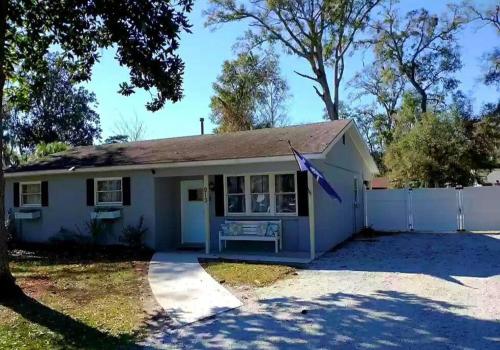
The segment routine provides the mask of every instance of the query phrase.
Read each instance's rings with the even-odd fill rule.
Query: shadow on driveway
[[[389,291],[378,291],[371,296],[342,293],[331,294],[309,301],[300,300],[295,298],[276,298],[261,301],[262,312],[258,314],[236,311],[220,316],[215,320],[180,329],[163,338],[164,343],[181,348],[198,349],[221,348],[243,349],[248,348],[310,349],[325,348],[356,348],[385,349],[389,348],[434,349],[498,349],[500,345],[500,323],[460,316],[460,306],[421,297],[412,294]]]
[[[247,303],[243,308],[219,315],[213,320],[201,322],[177,330],[165,329],[156,332],[156,342],[184,349],[230,348],[235,349],[257,348],[272,349],[391,349],[500,349],[500,316],[496,315],[498,308],[500,261],[500,236],[476,234],[398,234],[367,240],[355,240],[313,262],[308,270],[301,273],[297,278],[260,291],[263,298],[252,305]],[[427,274],[440,279],[426,278]]]

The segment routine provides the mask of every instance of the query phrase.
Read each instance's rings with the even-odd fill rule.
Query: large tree
[[[183,60],[175,53],[179,46],[179,33],[191,29],[185,14],[192,9],[192,0],[169,1],[165,0],[57,0],[43,1],[21,0],[0,0],[0,107],[0,133],[4,131],[4,88],[7,79],[12,79],[19,73],[33,72],[34,74],[48,70],[46,58],[50,48],[55,48],[61,52],[64,59],[70,61],[75,72],[74,80],[90,79],[92,66],[99,60],[99,53],[102,48],[116,48],[116,58],[121,65],[129,68],[130,80],[120,85],[120,92],[127,95],[133,93],[137,87],[150,91],[152,98],[147,104],[147,108],[152,111],[157,111],[169,100],[176,102],[182,97]],[[0,296],[18,290],[9,269],[5,227],[1,224],[0,243]],[[5,191],[3,168],[0,172],[0,219],[5,217],[4,197]],[[3,152],[3,138],[0,137],[0,152]]]
[[[458,6],[464,7],[467,11],[472,21],[479,21],[482,23],[494,28],[499,36],[500,34],[500,5],[496,4],[492,4],[484,9],[477,6],[469,1],[467,1]],[[486,67],[483,80],[486,85],[494,85],[498,88],[500,88],[500,46],[497,45],[490,51],[483,55],[485,61],[485,67]],[[494,45],[494,41],[490,44]]]
[[[213,85],[214,92],[210,104],[212,121],[217,125],[216,132],[229,132],[282,125],[287,121],[284,112],[284,104],[288,96],[288,86],[286,82],[280,75],[277,56],[272,55],[260,56],[252,54],[239,54],[235,60],[224,61],[222,72]]]
[[[455,7],[450,9],[450,13],[440,17],[430,13],[425,9],[409,11],[403,19],[394,7],[388,5],[382,18],[373,25],[374,33],[375,53],[378,60],[392,64],[414,89],[420,97],[420,107],[422,112],[426,113],[430,99],[434,103],[442,102],[446,92],[454,90],[459,83],[452,75],[462,67],[456,36],[461,27],[466,21],[459,8]]]
[[[354,98],[359,99],[371,97],[375,103],[371,104],[358,106],[355,118],[358,124],[371,129],[370,133],[378,146],[377,151],[383,153],[384,149],[391,143],[396,122],[396,115],[400,106],[406,87],[406,80],[397,72],[395,68],[385,62],[375,60],[371,65],[355,75],[351,82],[351,86],[355,89]]]
[[[388,148],[384,158],[385,164],[389,170],[388,174],[394,184],[398,187],[412,186],[421,187],[441,187],[447,184],[458,185],[469,185],[474,180],[470,162],[469,141],[466,136],[465,131],[460,123],[450,118],[444,118],[431,113],[421,115],[421,119],[407,132],[402,132]]]
[[[19,72],[16,77],[16,83],[6,90],[6,97],[9,107],[9,135],[13,136],[17,145],[22,151],[33,152],[36,146],[41,143],[48,144],[59,141],[73,146],[86,145],[91,145],[95,139],[99,139],[101,131],[99,116],[94,109],[97,105],[95,95],[81,86],[75,86],[71,72],[65,66],[64,62],[55,55],[49,55],[47,61],[47,71],[35,72],[31,71]]]
[[[479,116],[472,115],[470,108],[464,106],[464,98],[459,98],[445,111],[434,113],[428,112],[416,121],[413,116],[416,106],[411,98],[405,103],[398,115],[398,123],[395,132],[395,139],[388,148],[384,158],[385,164],[389,170],[388,174],[394,184],[400,187],[406,186],[439,187],[449,184],[454,185],[471,185],[476,181],[481,181],[481,171],[494,168],[498,163],[498,158],[500,147],[500,117],[498,105],[487,105]]]
[[[295,72],[305,78],[310,79],[317,94],[323,101],[328,117],[333,120],[339,118],[339,112],[340,86],[346,65],[346,60],[353,47],[354,42],[359,33],[366,27],[371,12],[383,0],[256,0],[246,3],[235,0],[210,0],[212,7],[206,12],[208,16],[207,24],[212,25],[247,20],[251,28],[245,37],[251,47],[261,47],[270,42],[277,42],[281,44],[287,54],[298,56],[310,65],[312,73]],[[332,67],[332,78],[329,77],[328,67]]]

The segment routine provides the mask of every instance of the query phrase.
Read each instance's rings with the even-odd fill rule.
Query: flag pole
[[[295,153],[291,143],[289,139],[288,138],[287,142],[289,146],[291,152],[294,157],[299,168],[299,171],[302,171],[300,165],[300,164]],[[309,187],[309,184],[307,184],[307,190],[310,195],[312,193]],[[307,177],[309,177],[310,176],[306,170]]]
[[[287,142],[289,146],[289,148],[296,161],[298,166],[299,166],[299,171],[300,169],[300,165],[298,161],[293,148],[291,143],[289,139],[288,138]]]

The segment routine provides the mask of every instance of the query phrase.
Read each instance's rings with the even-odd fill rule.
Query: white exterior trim
[[[101,178],[94,178],[94,205],[98,207],[115,206],[121,206],[123,205],[123,177],[105,177]],[[99,181],[111,181],[113,180],[120,180],[120,186],[121,198],[122,200],[119,202],[106,202],[100,203],[99,204],[97,192],[98,194],[98,187],[97,185]],[[105,191],[108,192],[112,192],[110,191]],[[117,191],[112,191],[115,192],[119,192]]]
[[[163,169],[170,168],[180,168],[202,166],[233,165],[275,162],[295,161],[294,155],[286,155],[284,156],[261,157],[234,159],[215,160],[203,161],[196,161],[169,163],[159,163],[132,165],[98,167],[75,168],[72,172],[66,169],[31,171],[12,173],[5,173],[5,178],[14,178],[32,176],[37,176],[61,174],[88,173],[122,171]],[[312,153],[303,155],[309,159],[324,159],[325,155],[321,153]],[[216,175],[217,171],[213,173],[208,175]]]
[[[224,212],[225,216],[288,216],[298,216],[298,205],[299,207],[298,199],[297,176],[296,172],[292,171],[283,171],[279,172],[267,172],[243,173],[235,173],[237,174],[227,173],[223,175],[224,203]],[[275,175],[286,175],[294,175],[295,200],[296,202],[294,213],[284,213],[276,211],[276,200],[275,179]],[[269,184],[270,212],[251,212],[251,191],[250,176],[254,175],[264,175],[270,177]],[[228,212],[227,177],[239,177],[237,176],[244,177],[244,194],[234,194],[237,195],[243,195],[245,198],[245,212],[232,213]]]
[[[205,206],[204,204],[205,222],[204,220],[205,228],[205,252],[206,254],[210,254],[210,196],[209,183],[209,179],[208,175],[204,175],[203,180],[204,184],[203,188],[204,202]]]
[[[28,208],[37,208],[42,206],[42,188],[41,181],[27,181],[25,182],[20,182],[19,185],[19,207]],[[40,203],[38,204],[24,204],[23,201],[23,193],[22,189],[23,185],[34,185],[32,184],[36,184],[40,186]]]

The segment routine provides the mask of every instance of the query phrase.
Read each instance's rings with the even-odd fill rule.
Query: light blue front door
[[[205,244],[205,214],[204,205],[203,180],[186,180],[180,182],[181,198],[181,217],[182,243],[194,244]]]

